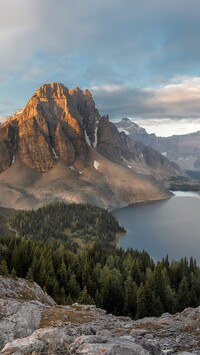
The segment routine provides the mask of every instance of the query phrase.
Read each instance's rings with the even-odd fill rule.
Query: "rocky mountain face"
[[[24,108],[16,113],[0,126],[0,176],[1,198],[0,205],[5,207],[26,208],[38,206],[51,200],[60,199],[67,201],[92,202],[105,207],[117,207],[131,202],[170,197],[169,193],[156,181],[157,177],[176,175],[176,169],[164,156],[151,149],[135,142],[123,132],[119,132],[107,116],[101,117],[96,107],[91,94],[88,90],[84,92],[78,88],[71,90],[59,83],[43,84],[36,92]],[[118,182],[114,181],[118,170]],[[74,195],[73,190],[76,190],[76,198]],[[121,175],[121,185],[118,183]],[[126,187],[123,183],[126,179]]]
[[[88,147],[85,138],[86,135],[92,146],[95,140],[94,133],[95,128],[100,117],[90,93],[87,89],[84,94],[78,87],[73,90],[68,90],[64,85],[57,83],[53,83],[48,85],[42,85],[30,100],[24,109],[13,115],[0,129],[0,169],[2,171],[11,166],[17,157],[26,165],[41,173],[45,173],[53,167],[58,159],[62,160],[66,165],[72,165],[78,157],[87,161]]]
[[[167,173],[171,172],[172,176],[175,172],[176,168],[173,164],[156,150],[133,139],[122,130],[121,132],[110,122],[108,116],[106,116],[101,118],[98,128],[98,141],[97,148],[99,152],[107,158],[116,163],[120,164],[124,160],[142,163],[151,168],[157,170],[161,169]]]
[[[48,295],[44,293],[38,285],[21,279],[11,279],[7,277],[0,276],[0,321],[0,354],[9,355],[31,355],[54,354],[79,355],[83,354],[92,355],[108,354],[113,355],[134,355],[189,354],[200,354],[200,337],[199,333],[200,307],[195,309],[189,308],[175,315],[165,314],[158,318],[146,318],[135,321],[127,317],[117,317],[91,305],[84,305],[74,304],[70,306],[58,306]]]
[[[131,121],[127,118],[122,118],[122,120],[115,124],[119,131],[120,132],[124,131],[129,137],[136,141],[142,142],[142,143],[151,147],[158,151],[163,155],[168,158],[168,160],[172,161],[179,165],[182,169],[195,170],[200,170],[200,131],[194,133],[182,135],[174,135],[170,137],[158,137],[154,134],[148,134],[145,129],[139,126],[135,123]]]

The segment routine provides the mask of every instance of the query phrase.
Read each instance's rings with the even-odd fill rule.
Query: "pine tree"
[[[145,288],[143,283],[142,282],[138,290],[137,295],[137,313],[136,318],[142,318],[146,316],[147,314],[146,297],[145,292]]]
[[[114,268],[111,272],[110,283],[110,287],[109,285],[110,290],[111,304],[111,310],[114,314],[118,315],[122,313],[124,304],[124,295],[122,283],[122,276],[119,269]]]
[[[33,272],[31,267],[30,266],[26,275],[26,279],[30,281],[34,281]]]
[[[81,291],[79,296],[78,301],[80,304],[94,304],[94,300],[93,299],[89,294],[87,290],[86,285],[82,291]]]
[[[100,281],[101,288],[100,291],[102,296],[103,302],[103,308],[110,312],[111,312],[113,308],[112,299],[111,280],[111,272],[107,266],[104,266],[101,272]]]
[[[131,276],[128,276],[125,282],[124,287],[124,308],[123,313],[128,316],[135,317],[137,309],[137,287],[136,283],[132,280]]]
[[[66,304],[66,296],[64,287],[61,287],[59,294],[59,303],[62,304]]]
[[[67,298],[66,299],[66,305],[70,305],[74,302],[73,301],[70,294],[69,294]]]
[[[70,295],[73,301],[76,301],[78,298],[80,293],[80,289],[78,284],[76,278],[75,274],[73,273],[70,278],[69,280],[68,287],[68,292]]]
[[[8,267],[6,260],[2,260],[0,264],[0,274],[4,276],[8,275],[9,272]]]
[[[68,278],[66,266],[64,260],[62,260],[60,267],[57,272],[56,275],[57,275],[57,279],[59,283],[60,287],[62,287],[66,290],[67,290]]]
[[[183,277],[178,290],[178,307],[179,311],[181,311],[185,309],[185,308],[189,306],[189,291],[188,282],[186,276],[183,276]]]
[[[103,308],[103,299],[101,294],[97,288],[95,295],[95,303],[97,307],[102,308]]]
[[[167,282],[166,275],[162,268],[162,266],[160,262],[158,262],[156,266],[153,274],[154,280],[154,290],[156,298],[159,296],[162,304],[165,310],[168,310],[168,306],[167,291]]]
[[[16,278],[17,274],[16,275],[16,270],[13,268],[11,271],[11,276],[14,278]]]
[[[154,316],[160,317],[158,316],[160,316],[164,313],[164,309],[161,301],[159,296],[156,297],[158,298],[154,298],[155,296],[155,294],[153,294],[153,298],[154,312]]]

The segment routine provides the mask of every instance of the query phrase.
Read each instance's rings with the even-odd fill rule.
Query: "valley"
[[[198,250],[198,218],[193,212],[192,227],[187,220],[188,215],[187,208],[184,217],[185,222],[179,236],[189,240],[191,247],[182,248],[180,238],[177,242],[179,247],[175,248],[177,233],[174,222],[178,224],[177,211],[181,211],[180,205],[165,211],[162,206],[171,206],[175,200],[173,190],[199,190],[200,186],[198,172],[183,170],[153,148],[131,138],[129,133],[122,131],[111,122],[108,116],[100,116],[89,90],[83,91],[78,88],[70,90],[61,83],[43,84],[28,102],[24,109],[14,114],[0,126],[0,276],[1,283],[8,288],[6,277],[16,289],[13,297],[17,297],[18,280],[26,288],[31,286],[35,282],[48,294],[48,306],[51,310],[42,311],[43,306],[37,307],[37,302],[29,300],[26,301],[27,312],[36,312],[41,318],[41,323],[31,323],[27,332],[22,328],[18,347],[30,349],[29,341],[35,345],[34,331],[40,327],[48,334],[49,326],[54,328],[57,322],[62,325],[64,338],[68,331],[63,323],[64,316],[71,326],[75,315],[75,328],[86,321],[91,322],[100,315],[104,326],[108,327],[106,311],[111,314],[112,322],[118,321],[116,316],[130,317],[129,325],[138,324],[134,332],[140,331],[140,318],[159,317],[165,312],[172,314],[183,311],[186,307],[199,307],[200,293],[199,287],[200,277]],[[147,349],[149,354],[160,354],[170,345],[178,349],[169,338],[167,345],[158,346],[158,341],[152,348],[148,342],[141,343],[137,337],[135,345],[119,340],[116,334],[106,351],[113,347],[135,348],[139,352]],[[15,341],[9,343],[10,338],[6,337],[1,345],[7,345],[0,353],[6,354],[7,349],[17,348]],[[166,230],[166,239],[175,243],[170,250],[161,234]],[[67,344],[68,353],[74,352],[73,338]],[[194,333],[192,337],[198,351],[198,341]],[[150,337],[156,337],[152,331],[153,327],[160,326],[153,322]],[[190,237],[183,234],[191,229],[193,233]],[[45,342],[40,349],[51,349]],[[195,213],[199,207],[192,201]],[[195,233],[197,244],[191,242]],[[20,319],[16,318],[16,327],[20,325]],[[14,340],[18,334],[12,329]],[[197,235],[194,231],[195,221],[197,225]],[[85,309],[89,309],[89,314],[85,315]],[[53,348],[57,346],[53,337]],[[182,349],[188,348],[181,342]],[[128,220],[120,217],[125,214]],[[177,326],[177,334],[181,334]],[[164,225],[166,221],[169,229]]]
[[[200,0],[151,1],[141,0],[122,1],[64,0],[59,1],[43,0],[0,0],[0,248],[0,355],[200,355],[200,164],[200,76],[199,69],[200,37]]]

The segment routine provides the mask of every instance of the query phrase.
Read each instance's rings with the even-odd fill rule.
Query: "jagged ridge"
[[[63,84],[57,83],[52,83],[48,85],[46,84],[40,87],[29,101],[23,110],[13,115],[0,129],[0,171],[3,171],[12,165],[17,157],[28,166],[42,173],[46,172],[54,166],[58,158],[68,165],[73,164],[78,157],[87,161],[88,149],[84,133],[88,136],[92,146],[95,140],[94,133],[96,126],[100,116],[96,108],[92,97],[89,91],[84,92],[78,88],[71,90],[67,89]]]

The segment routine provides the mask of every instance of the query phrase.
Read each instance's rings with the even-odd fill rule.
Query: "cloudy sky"
[[[68,87],[90,88],[101,114],[108,114],[112,120],[117,120],[124,116],[140,122],[149,131],[154,131],[160,135],[165,135],[200,130],[200,0],[194,0],[10,0],[0,0],[0,115],[2,120],[25,105],[28,100],[41,84],[55,81],[64,83]]]

